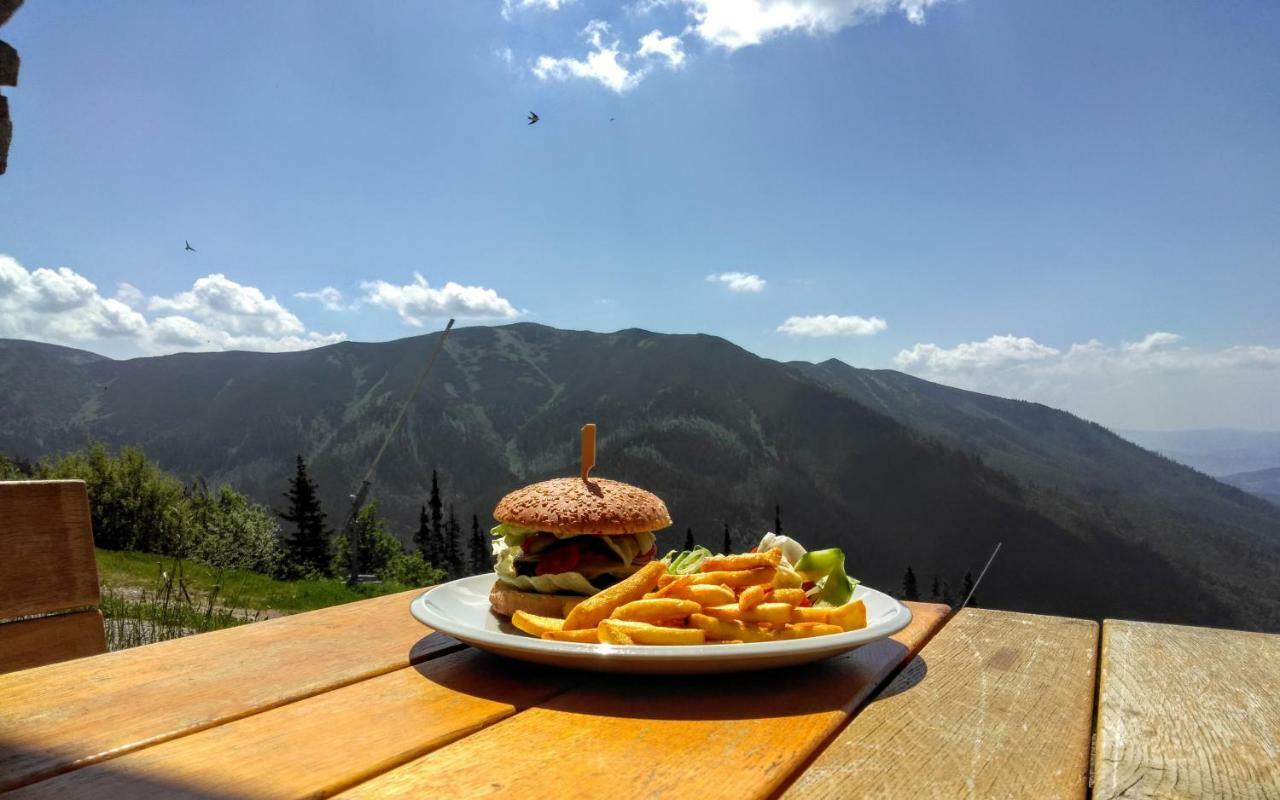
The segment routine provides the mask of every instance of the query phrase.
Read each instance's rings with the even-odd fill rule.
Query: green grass
[[[218,605],[245,611],[251,616],[256,612],[297,613],[416,588],[395,583],[365,584],[353,588],[336,579],[283,581],[254,572],[238,570],[221,570],[190,562],[183,562],[183,584],[195,606],[202,606],[211,594],[216,594]],[[130,590],[158,591],[163,583],[161,573],[174,571],[174,559],[147,553],[97,549],[96,553],[99,576],[105,593],[127,597]]]

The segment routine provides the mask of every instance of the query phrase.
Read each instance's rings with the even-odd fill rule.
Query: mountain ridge
[[[686,526],[717,549],[725,524],[743,547],[772,525],[774,503],[782,503],[784,527],[812,546],[842,545],[853,569],[871,585],[895,591],[909,563],[926,586],[934,574],[956,587],[965,571],[976,572],[997,540],[1006,544],[978,596],[987,603],[1049,613],[1122,616],[1258,628],[1280,628],[1280,601],[1269,588],[1280,553],[1280,510],[1214,481],[1202,485],[1153,453],[1124,451],[1157,488],[1130,502],[1113,475],[1094,483],[1081,476],[1114,435],[1062,412],[979,399],[899,373],[765,359],[707,334],[659,334],[637,329],[598,334],[518,323],[457,329],[374,480],[374,494],[406,537],[436,465],[446,497],[484,520],[500,495],[531,480],[576,472],[576,431],[583,420],[600,424],[599,474],[643,485],[667,499],[677,525],[661,546],[676,547]],[[303,453],[319,481],[331,522],[337,520],[439,333],[380,343],[345,342],[298,353],[206,353],[134,359],[68,359],[66,353],[0,344],[0,444],[0,452],[29,458],[76,447],[92,436],[113,445],[137,444],[176,474],[229,483],[275,506],[295,454]],[[1185,490],[1202,499],[1213,518],[1182,520],[1168,493]],[[875,389],[881,397],[855,398],[858,382]],[[1231,602],[1242,591],[1260,599],[1250,607]],[[1179,521],[1167,534],[1158,529],[1167,516]]]

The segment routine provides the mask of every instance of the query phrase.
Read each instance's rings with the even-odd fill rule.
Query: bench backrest
[[[0,482],[0,672],[22,669],[106,651],[106,646],[99,606],[100,598],[87,493],[83,480]]]

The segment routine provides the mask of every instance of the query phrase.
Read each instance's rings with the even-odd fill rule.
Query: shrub
[[[386,529],[386,521],[379,515],[376,500],[364,506],[358,514],[356,524],[361,544],[361,572],[374,574],[384,581],[400,583],[411,586],[422,586],[438,582],[444,573],[427,562],[419,552],[405,554],[401,542]],[[338,543],[333,561],[333,572],[338,575],[346,575],[349,571],[349,545],[346,536],[338,538]]]
[[[264,506],[252,502],[225,484],[212,494],[199,483],[191,493],[190,500],[193,529],[187,554],[189,558],[216,568],[249,570],[274,575],[284,555],[279,543],[279,528],[272,512]]]
[[[0,453],[0,480],[22,480],[27,479],[29,475],[22,463],[11,459]]]
[[[93,443],[83,451],[66,454],[52,461],[42,461],[37,468],[37,477],[44,479],[82,479],[86,481],[95,540],[98,546],[108,549],[131,549],[179,556],[189,547],[190,525],[190,507],[181,482],[151,464],[139,449],[125,447],[115,459],[101,443]]]

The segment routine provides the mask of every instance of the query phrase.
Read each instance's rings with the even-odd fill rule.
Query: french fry
[[[567,617],[570,612],[581,602],[587,598],[584,597],[573,597],[563,601],[562,608],[562,616]]]
[[[655,595],[659,598],[666,597],[672,593],[692,583],[692,577],[687,575],[682,575],[658,589]]]
[[[802,588],[776,588],[776,583],[774,589],[770,592],[769,597],[770,601],[787,603],[788,605],[799,606],[804,601],[806,594]]]
[[[856,630],[866,627],[867,623],[866,607],[863,601],[859,599],[847,603],[832,610],[828,621],[846,631]]]
[[[623,630],[614,624],[611,619],[601,620],[597,628],[597,632],[600,643],[604,644],[623,645],[632,645],[636,642]]]
[[[727,640],[707,640],[705,644],[740,644],[744,643],[743,640],[733,639],[729,639]]]
[[[557,641],[584,643],[592,644],[599,643],[598,633],[596,627],[591,629],[573,630],[552,630],[544,631],[541,635],[542,639]]]
[[[741,592],[738,599],[738,605],[744,611],[749,611],[763,602],[770,589],[763,585],[756,585],[748,587]]]
[[[722,605],[734,602],[735,596],[733,590],[728,587],[718,585],[698,584],[696,585],[685,585],[669,593],[668,597],[690,600],[698,603],[702,606]]]
[[[674,598],[656,598],[635,600],[617,607],[610,615],[610,619],[654,623],[665,620],[682,620],[692,613],[698,613],[702,608],[696,601]]]
[[[804,581],[803,577],[792,569],[784,565],[780,565],[777,570],[773,579],[772,584],[775,589],[783,589],[802,588]]]
[[[736,640],[747,642],[773,641],[778,638],[773,631],[763,629],[753,625],[749,625],[737,620],[727,620],[719,619],[703,614],[692,614],[689,619],[690,625],[705,632],[707,640]]]
[[[740,589],[751,585],[768,584],[772,582],[776,570],[771,567],[766,568],[732,571],[722,571],[702,572],[691,575],[691,585],[718,584]],[[659,585],[664,586],[683,576],[664,575],[659,580]]]
[[[540,616],[528,613],[522,610],[516,610],[511,618],[512,624],[520,630],[533,636],[539,637],[546,631],[558,631],[563,629],[564,619]]]
[[[792,608],[791,622],[796,623],[829,623],[831,614],[834,609],[828,608],[806,607],[797,606]]]
[[[614,609],[628,602],[640,599],[648,592],[658,585],[659,579],[666,576],[666,565],[660,561],[651,561],[642,567],[635,573],[616,584],[580,602],[566,617],[564,630],[595,629],[601,620],[608,618]]]
[[[641,645],[686,645],[703,644],[706,640],[706,635],[703,630],[695,628],[677,628],[652,625],[644,622],[613,619],[607,619],[600,622],[601,640],[605,640],[605,630],[610,630],[609,636],[620,634]]]
[[[716,556],[705,559],[700,566],[700,571],[704,572],[748,570],[758,568],[777,568],[781,562],[782,552],[780,548],[772,548],[766,552]]]
[[[784,603],[762,603],[749,610],[743,610],[739,604],[732,604],[702,608],[702,614],[719,619],[761,623],[785,623],[791,621],[793,607]]]
[[[786,624],[776,631],[777,638],[786,639],[808,638],[818,636],[829,635],[842,632],[842,628],[836,625],[812,622]]]

